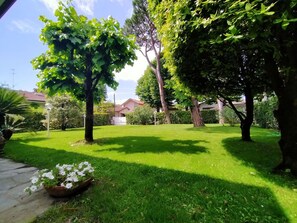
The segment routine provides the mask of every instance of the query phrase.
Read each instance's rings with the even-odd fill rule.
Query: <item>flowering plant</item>
[[[40,187],[44,187],[61,186],[69,189],[73,188],[78,185],[82,182],[93,177],[94,168],[87,161],[76,164],[64,164],[62,165],[58,164],[51,170],[46,169],[40,170],[34,173],[34,174],[31,178],[31,186],[25,188],[25,191],[31,194],[33,192],[37,191]]]

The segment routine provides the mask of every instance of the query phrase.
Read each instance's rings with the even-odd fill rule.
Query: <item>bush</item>
[[[218,111],[214,110],[202,110],[201,112],[204,123],[218,123]]]
[[[44,130],[46,129],[42,121],[45,120],[45,115],[41,112],[31,112],[22,116],[26,119],[24,119],[22,127],[26,130],[33,131],[39,131]]]
[[[184,111],[179,110],[175,111],[171,111],[170,113],[171,123],[174,124],[188,124],[192,123],[191,113],[188,111]]]
[[[111,118],[109,113],[98,113],[94,114],[94,126],[98,126],[109,125],[111,124]]]
[[[271,128],[276,129],[278,128],[278,124],[277,121],[274,116],[273,111],[278,108],[277,107],[278,102],[276,97],[271,97],[266,101],[262,101],[255,104],[255,120],[258,125],[263,128]]]
[[[127,122],[128,124],[135,125],[145,125],[154,124],[154,112],[152,108],[147,105],[143,105],[145,106],[138,107],[132,112],[126,114]]]
[[[157,124],[165,124],[166,122],[165,113],[163,112],[160,112],[156,113],[156,118]]]
[[[234,110],[228,107],[224,107],[222,114],[224,119],[224,122],[230,124],[230,126],[234,126],[236,124],[240,123],[240,121],[238,117],[234,111]]]

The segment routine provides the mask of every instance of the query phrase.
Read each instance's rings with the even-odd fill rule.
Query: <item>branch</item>
[[[149,58],[147,52],[148,52],[147,47],[147,43],[145,47],[145,52],[143,52],[140,48],[140,51],[142,54],[146,59],[150,67],[153,71],[155,74],[156,72],[156,68],[152,63]]]
[[[225,99],[229,104],[229,105],[230,106],[226,105],[227,106],[233,110],[234,110],[234,111],[240,120],[242,123],[246,117],[246,115],[242,112],[238,111],[234,104],[233,105],[232,99],[228,97],[223,95],[224,94],[219,93],[218,94],[220,97]]]

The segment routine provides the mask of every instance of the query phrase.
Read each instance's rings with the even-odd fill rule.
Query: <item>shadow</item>
[[[197,145],[200,143],[205,143],[208,141],[202,140],[169,140],[171,141],[162,140],[158,137],[142,136],[126,136],[124,137],[119,137],[99,139],[95,140],[95,144],[97,142],[98,145],[110,145],[112,148],[113,144],[115,148],[103,149],[96,150],[96,152],[113,151],[121,152],[126,154],[139,153],[163,153],[165,152],[174,153],[178,152],[186,154],[192,154],[203,153],[207,152],[207,148]],[[152,145],[158,145],[157,147]]]
[[[50,168],[59,163],[67,163],[88,161],[95,167],[95,184],[83,194],[72,199],[65,203],[58,203],[50,210],[34,222],[53,222],[58,217],[62,219],[74,219],[78,222],[146,222],[169,222],[173,223],[194,222],[290,222],[269,188],[257,187],[213,178],[208,176],[188,173],[149,166],[116,161],[66,151],[28,145],[15,141],[9,144],[5,151],[6,157],[42,168]]]
[[[246,142],[242,141],[240,137],[227,138],[222,141],[224,147],[231,155],[239,160],[241,160],[244,165],[255,168],[261,176],[268,180],[278,184],[282,186],[286,186],[293,189],[296,188],[297,183],[296,179],[288,173],[284,173],[283,175],[277,175],[272,173],[273,168],[279,164],[281,160],[281,153],[278,144],[279,137],[278,134],[272,131],[269,133],[263,134],[261,135],[253,136],[253,142]]]
[[[216,125],[214,126],[205,124],[207,125],[204,127],[198,128],[190,127],[192,128],[188,128],[185,130],[191,131],[207,133],[239,133],[239,135],[241,131],[239,126],[232,126],[232,127],[227,125],[225,126],[220,126]]]

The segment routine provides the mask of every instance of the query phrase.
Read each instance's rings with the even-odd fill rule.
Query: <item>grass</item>
[[[50,168],[59,163],[71,163],[86,160],[92,163],[96,170],[94,185],[84,193],[66,202],[59,202],[42,216],[38,218],[35,222],[104,222],[108,223],[117,222],[161,222],[178,222],[182,223],[201,222],[297,222],[297,181],[288,175],[280,176],[271,174],[270,170],[280,162],[280,155],[277,144],[279,136],[276,132],[257,128],[252,128],[252,137],[255,141],[250,143],[240,141],[240,131],[238,127],[227,127],[215,125],[209,125],[205,128],[195,129],[188,125],[162,125],[158,126],[113,126],[95,127],[94,132],[95,143],[91,145],[85,145],[79,142],[83,136],[83,129],[68,130],[64,132],[58,131],[51,131],[51,137],[47,139],[45,131],[33,135],[27,133],[15,134],[12,139],[5,147],[5,155],[15,160],[24,162],[40,168]]]

